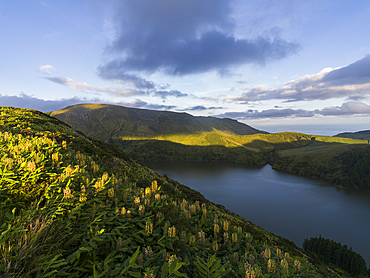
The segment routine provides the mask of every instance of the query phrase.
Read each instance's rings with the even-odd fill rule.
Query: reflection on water
[[[370,264],[370,241],[369,237],[370,225],[370,194],[368,193],[340,190],[323,182],[283,173],[272,170],[270,165],[259,167],[251,167],[223,162],[158,162],[154,163],[145,163],[148,167],[196,190],[200,192],[210,201],[224,205],[228,209],[253,222],[268,231],[294,241],[300,247],[304,238],[322,236],[352,247],[354,251],[360,253],[365,259],[368,265]]]

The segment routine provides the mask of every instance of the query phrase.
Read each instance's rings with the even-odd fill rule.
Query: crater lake
[[[321,236],[351,247],[365,259],[368,267],[370,266],[370,193],[366,192],[340,190],[324,182],[284,173],[273,170],[270,165],[259,167],[248,166],[224,162],[174,162],[145,162],[148,167],[202,193],[207,199],[217,204],[221,204],[228,209],[268,231],[291,240],[295,242],[297,246],[302,247],[303,239]]]

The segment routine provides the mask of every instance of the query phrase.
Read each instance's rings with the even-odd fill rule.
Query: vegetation
[[[338,185],[339,184],[346,188],[353,189],[366,190],[370,190],[370,146],[365,147],[356,147],[349,151],[345,152],[339,156],[339,159],[345,167],[343,169],[343,178],[338,181]]]
[[[304,250],[308,252],[315,253],[319,259],[328,264],[333,264],[337,266],[346,271],[355,277],[368,277],[370,274],[370,268],[369,271],[366,267],[365,260],[358,254],[353,251],[352,248],[349,248],[345,245],[342,246],[341,243],[334,242],[333,240],[325,239],[320,236],[319,238],[315,237],[316,238],[305,239],[303,245]]]
[[[369,181],[370,177],[369,165],[370,159],[370,147],[366,144],[347,144],[343,145],[331,144],[316,144],[316,143],[302,148],[282,150],[273,154],[269,161],[272,165],[274,169],[290,173],[323,180],[335,185],[336,186],[345,189],[365,190],[370,191],[370,185]]]
[[[347,274],[322,264],[312,265],[308,256],[290,241],[274,235],[210,202],[197,192],[154,172],[129,158],[115,146],[96,141],[75,131],[65,124],[38,111],[2,107],[0,114],[0,276],[5,277],[217,277],[336,277]]]

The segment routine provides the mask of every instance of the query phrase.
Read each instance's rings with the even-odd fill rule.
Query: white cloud
[[[49,65],[42,65],[44,66],[40,66],[38,70],[42,72],[47,74],[51,74],[53,71],[57,71],[56,70],[53,66]]]
[[[240,112],[228,112],[214,116],[216,117],[240,119],[241,120],[275,118],[306,118],[318,116],[339,116],[366,115],[370,115],[370,106],[364,103],[360,102],[346,102],[340,106],[336,106],[326,107],[322,109],[311,110],[297,109],[269,109],[260,111],[251,109],[246,111]]]
[[[265,86],[259,86],[244,88],[245,91],[239,96],[235,97],[228,97],[224,99],[227,102],[236,102],[246,104],[253,102],[271,100],[276,99],[288,101],[302,101],[324,100],[336,98],[347,98],[347,100],[363,99],[370,96],[370,54],[362,59],[342,68],[326,68],[316,74],[310,75],[306,75],[297,79],[292,80],[277,88],[268,88]]]
[[[328,116],[333,115],[345,115],[366,114],[370,114],[370,106],[364,103],[360,102],[346,102],[348,103],[344,103],[339,107],[340,106],[327,107],[319,111],[320,110],[315,110],[316,113],[319,114]]]
[[[144,95],[146,92],[133,88],[120,86],[119,83],[117,84],[102,87],[90,85],[85,82],[78,82],[70,78],[66,77],[45,77],[45,79],[49,80],[58,84],[69,86],[73,90],[82,91],[92,93],[107,93],[117,97],[127,97],[131,96]]]

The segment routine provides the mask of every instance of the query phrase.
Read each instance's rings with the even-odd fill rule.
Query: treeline
[[[343,153],[340,157],[341,162],[344,166],[343,175],[343,179],[339,183],[346,188],[353,189],[370,190],[370,147],[363,148],[355,148],[350,151]]]
[[[323,238],[320,235],[317,239],[317,237],[308,239],[306,238],[303,243],[303,249],[307,252],[315,253],[320,260],[328,264],[333,264],[344,270],[348,273],[354,276],[359,277],[370,277],[370,269],[366,269],[366,263],[362,256],[355,252],[350,248],[348,249],[347,245],[343,245],[332,240]]]

